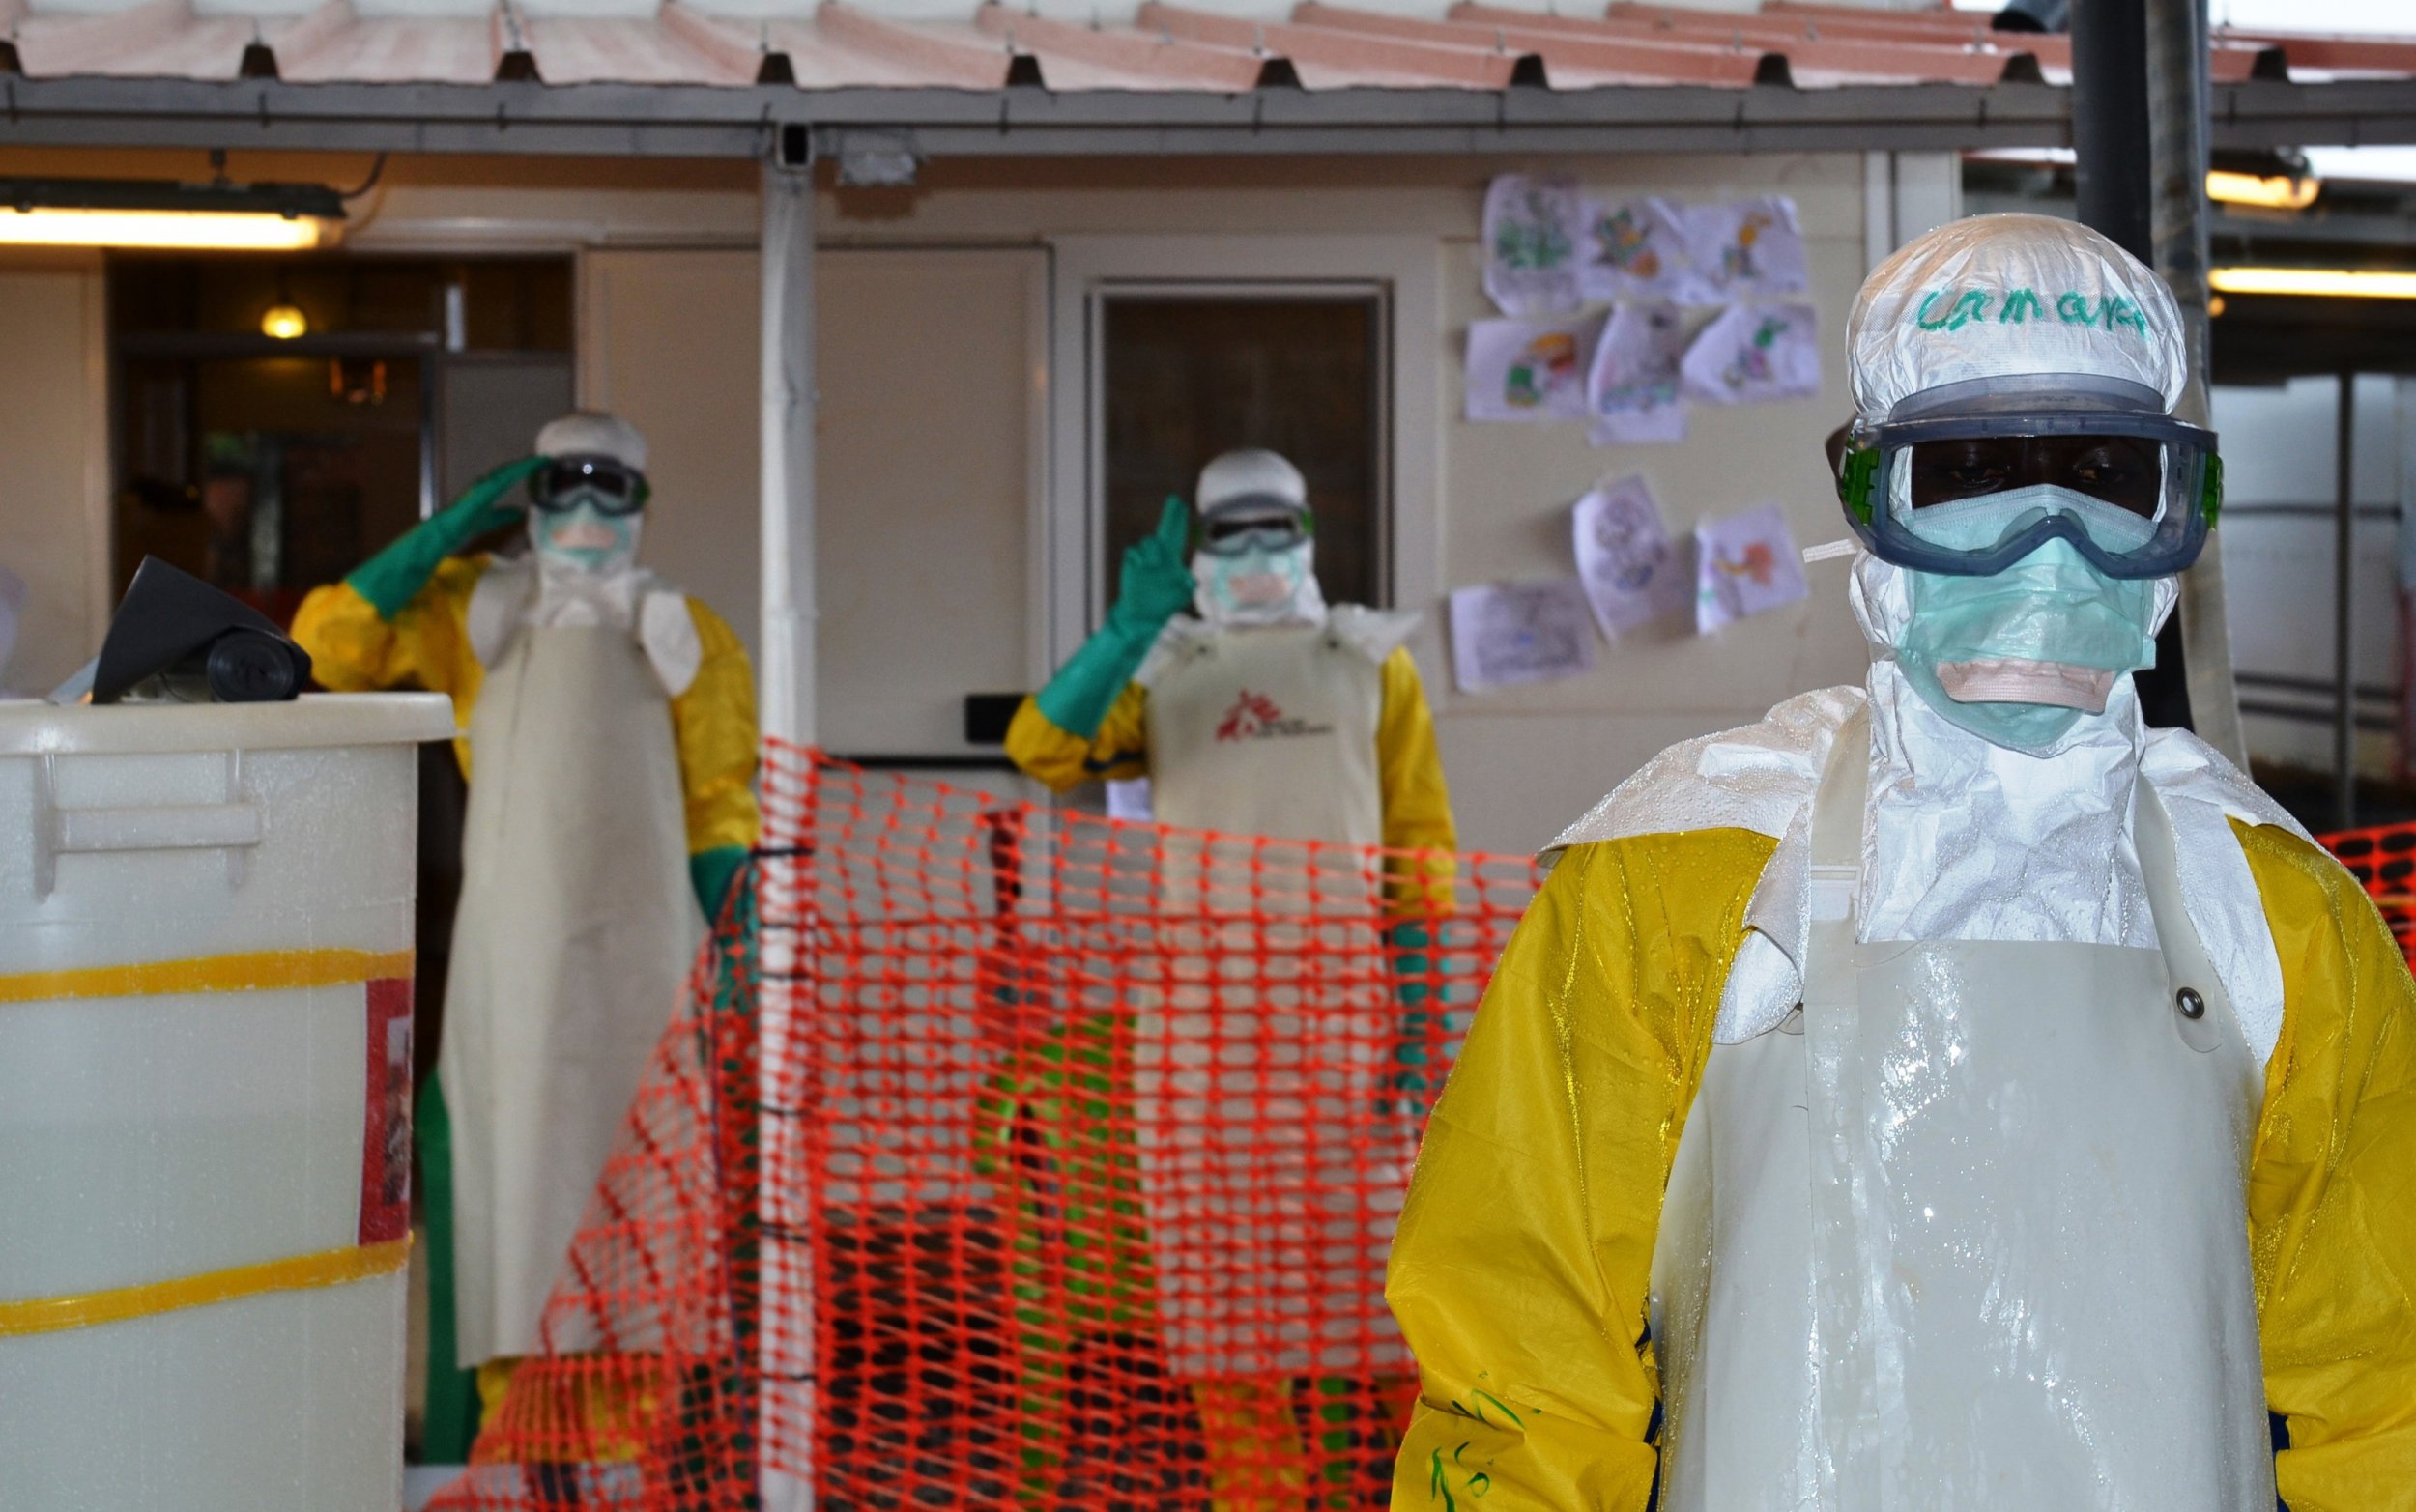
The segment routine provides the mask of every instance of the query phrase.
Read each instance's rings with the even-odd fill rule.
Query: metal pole
[[[761,720],[764,734],[803,746],[816,739],[815,438],[814,261],[813,193],[810,170],[766,160],[762,178],[761,389],[761,541],[762,664],[759,674]]]
[[[764,734],[804,747],[816,740],[816,646],[814,190],[808,132],[800,126],[779,128],[762,174],[761,314],[762,664],[759,676]],[[766,1512],[811,1512],[811,1482],[764,1462],[785,1414],[795,1414],[787,1429],[809,1439],[815,1386],[810,1376],[790,1382],[782,1342],[814,1339],[810,1279],[782,1299],[792,1310],[770,1327],[758,1323],[755,1443],[760,1506]],[[794,932],[774,929],[759,936],[756,1112],[778,1102],[777,1075],[790,1060],[791,997],[769,984],[795,981],[799,965]],[[768,908],[794,907],[794,857],[762,861]],[[757,1117],[757,1155],[778,1180],[774,1128]],[[766,1182],[754,1195],[757,1215],[780,1197]],[[765,1292],[760,1270],[743,1290],[759,1305]]]
[[[2153,264],[2172,289],[2182,314],[2191,381],[2175,413],[2194,423],[2209,424],[2208,208],[2204,187],[2209,154],[2208,0],[2146,0],[2147,101],[2151,120]],[[2229,640],[2219,531],[2179,582],[2178,621],[2181,644],[2186,647],[2185,676],[2187,703],[2194,731],[2245,770],[2247,759]]]
[[[2144,0],[2075,0],[2071,14],[2072,128],[2076,163],[2076,206],[2078,217],[2145,263],[2152,260],[2150,158],[2151,145],[2147,90],[2146,23]]]
[[[2152,139],[2148,94],[2147,0],[2074,0],[2070,21],[2072,71],[2071,107],[2078,217],[2145,264],[2156,261],[2151,212],[2155,197],[2151,167]],[[2191,727],[2187,654],[2178,615],[2157,637],[2157,664],[2135,678],[2143,718],[2151,726]]]
[[[2336,828],[2346,829],[2355,825],[2355,717],[2351,636],[2351,583],[2354,508],[2354,373],[2338,374],[2334,603]]]

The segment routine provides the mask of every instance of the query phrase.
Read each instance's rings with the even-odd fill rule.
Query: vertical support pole
[[[785,138],[807,131],[803,126],[784,126],[774,133],[781,141],[763,166],[762,184],[761,553],[762,649],[759,701],[764,733],[802,746],[817,739],[816,717],[814,212],[810,154],[801,150],[790,160]]]
[[[777,126],[762,175],[762,667],[760,672],[762,727],[766,735],[805,748],[816,742],[816,646],[814,190],[810,128],[802,123]],[[810,1423],[780,1426],[769,1415],[796,1410],[811,1414],[814,1384],[784,1382],[780,1340],[815,1337],[810,1281],[801,1296],[779,1290],[779,1303],[803,1313],[757,1322],[755,1361],[762,1375],[757,1429],[758,1491],[762,1512],[808,1512],[814,1502],[812,1482],[771,1466],[765,1459],[773,1443],[812,1441]],[[796,982],[795,935],[772,928],[759,936],[756,1117],[756,1152],[768,1158],[774,1132],[760,1116],[762,1107],[777,1105],[777,1088],[762,1084],[786,1067],[793,993],[774,984]],[[764,885],[794,894],[793,858],[770,859]],[[786,1196],[765,1181],[755,1198],[759,1218]],[[784,1172],[780,1163],[764,1158],[775,1182]],[[764,1277],[757,1276],[753,1296],[762,1298]]]
[[[2337,829],[2350,829],[2355,823],[2355,692],[2351,643],[2352,613],[2352,557],[2354,512],[2355,375],[2344,371],[2338,376],[2334,595],[2335,713],[2335,818]]]
[[[2182,314],[2191,381],[2176,413],[2193,423],[2209,424],[2208,218],[2204,183],[2209,161],[2208,0],[2146,0],[2147,98],[2151,121],[2153,265],[2172,289]],[[2197,563],[2179,579],[2178,623],[2186,656],[2186,698],[2194,730],[2244,770],[2247,764],[2226,614],[2220,533],[2210,537]]]
[[[2156,257],[2152,227],[2151,122],[2148,94],[2147,0],[2074,0],[2071,18],[2072,122],[2078,218],[2150,266]],[[2135,679],[2143,717],[2149,725],[2191,727],[2186,648],[2178,615],[2157,637],[2157,664]]]
[[[1895,153],[1886,151],[1867,151],[1863,154],[1864,256],[1866,273],[1877,269],[1901,243],[1896,232]]]
[[[2146,89],[2146,18],[2144,0],[2074,0],[2071,17],[2072,92],[2071,102],[2078,217],[2145,262],[2153,258],[2149,173],[2150,121]]]

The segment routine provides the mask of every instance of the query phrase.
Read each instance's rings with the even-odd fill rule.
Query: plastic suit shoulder
[[[1345,643],[1362,653],[1371,663],[1380,666],[1415,633],[1423,617],[1414,612],[1379,610],[1354,604],[1338,604],[1329,610],[1327,627]]]
[[[2270,1057],[2282,1034],[2286,993],[2267,904],[2243,847],[2243,831],[2269,827],[2314,849],[2315,842],[2300,824],[2212,747],[2185,729],[2152,729],[2146,734],[2140,773],[2158,797],[2172,824],[2185,907],[2231,1000],[2246,1041],[2261,1063]]]
[[[1775,839],[1784,835],[1812,801],[1838,729],[1868,700],[1860,687],[1840,686],[1804,693],[1774,706],[1760,722],[1673,745],[1643,766],[1552,842],[1543,854],[1548,862],[1574,845],[1644,835],[1738,828]]]
[[[1340,604],[1327,609],[1326,628],[1344,644],[1364,655],[1370,664],[1381,666],[1415,634],[1423,616],[1411,612],[1379,610],[1353,604]],[[1187,655],[1207,645],[1226,631],[1191,614],[1176,614],[1164,627],[1132,680],[1145,689],[1153,686]]]
[[[291,635],[313,657],[313,676],[333,692],[359,692],[413,687],[447,695],[454,705],[457,727],[465,730],[484,680],[484,667],[473,647],[468,625],[468,608],[491,562],[486,554],[443,558],[415,595],[388,618],[347,581],[315,587],[298,608]],[[463,776],[470,775],[471,755],[466,736],[453,742]]]

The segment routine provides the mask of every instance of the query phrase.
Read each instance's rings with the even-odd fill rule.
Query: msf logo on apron
[[[1215,727],[1214,739],[1219,743],[1253,740],[1325,735],[1333,732],[1333,726],[1285,715],[1272,698],[1244,689]]]

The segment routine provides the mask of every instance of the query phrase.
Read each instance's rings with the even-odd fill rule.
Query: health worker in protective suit
[[[1092,779],[1151,778],[1160,867],[1153,890],[1172,976],[1217,973],[1217,990],[1183,980],[1126,1005],[1136,1038],[1152,1045],[1188,1031],[1244,1040],[1268,1010],[1258,979],[1278,959],[1319,979],[1286,984],[1283,1001],[1315,1003],[1318,1038],[1281,1052],[1286,1079],[1329,1090],[1316,1117],[1265,1127],[1183,1125],[1164,1101],[1121,1092],[1132,1122],[1079,1129],[1039,1117],[1021,1146],[1055,1144],[1060,1187],[1078,1192],[1091,1170],[1113,1283],[1067,1312],[1077,1332],[1155,1338],[1188,1390],[1207,1442],[1210,1502],[1220,1512],[1298,1511],[1311,1491],[1348,1500],[1372,1436],[1380,1474],[1409,1363],[1381,1302],[1381,1239],[1390,1234],[1414,1124],[1352,1048],[1392,1041],[1395,1078],[1414,1078],[1434,917],[1449,910],[1456,838],[1428,705],[1406,642],[1417,616],[1324,602],[1313,569],[1314,525],[1302,473],[1278,453],[1252,448],[1217,456],[1200,472],[1194,515],[1170,499],[1155,535],[1128,551],[1107,622],[1016,716],[1006,749],[1022,769],[1059,791]],[[1366,1331],[1351,1379],[1319,1373],[1308,1349],[1280,1341],[1269,1295],[1328,1298],[1331,1327]],[[1353,918],[1386,928],[1396,987],[1323,967],[1366,959],[1331,946]],[[1295,1233],[1302,1203],[1325,1203],[1331,1223],[1373,1232],[1376,1242],[1306,1258]],[[1021,1070],[1007,1104],[1062,1110],[1055,1071]],[[1178,1172],[1152,1152],[1196,1142],[1203,1152]],[[1112,1026],[1087,1020],[1071,1032],[1105,1047]],[[1256,1049],[1237,1044],[1222,1065],[1255,1064]],[[1152,1267],[1185,1301],[1162,1302]],[[1264,840],[1317,842],[1333,850],[1260,845]],[[1136,1192],[1116,1184],[1136,1168]]]
[[[748,656],[725,620],[636,564],[648,500],[646,442],[633,426],[609,414],[575,412],[541,428],[532,456],[500,468],[337,585],[313,591],[293,625],[327,686],[349,692],[412,685],[450,695],[467,734],[455,746],[470,792],[436,1095],[421,1097],[420,1137],[435,1282],[428,1460],[446,1464],[466,1457],[469,1401],[446,1401],[446,1366],[474,1369],[491,1412],[517,1358],[539,1351],[539,1317],[644,1071],[682,989],[705,919],[717,914],[757,836],[755,711]],[[528,549],[510,556],[458,555],[470,541],[525,518]]]
[[[1156,534],[1126,552],[1117,598],[1103,626],[1016,715],[1006,751],[1021,769],[1060,792],[1091,780],[1149,777],[1158,823],[1227,834],[1450,853],[1456,840],[1424,687],[1404,643],[1417,616],[1324,602],[1313,569],[1314,527],[1301,472],[1276,452],[1251,448],[1219,455],[1199,474],[1196,525],[1178,500],[1168,499]]]
[[[1395,1471],[1395,1508],[1646,1508],[1684,1511],[2088,1508],[2109,1512],[2339,1512],[2410,1504],[2416,1412],[2416,991],[2395,942],[2353,879],[2237,770],[2188,732],[2144,728],[2134,683],[2220,504],[2215,437],[2171,416],[2188,376],[2176,304],[2156,275],[2093,231],[2043,216],[1970,217],[1918,238],[1870,275],[1847,337],[1855,415],[1838,483],[1861,554],[1850,596],[1872,651],[1866,683],[1790,699],[1757,725],[1681,744],[1657,756],[1557,840],[1555,867],[1502,959],[1424,1137],[1387,1287],[1423,1371],[1421,1401]]]

